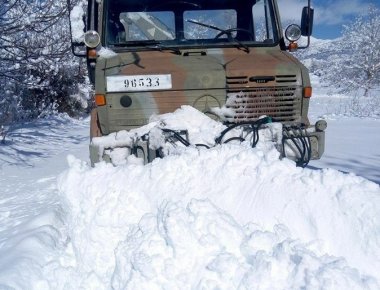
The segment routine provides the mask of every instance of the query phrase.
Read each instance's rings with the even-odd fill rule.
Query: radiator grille
[[[297,76],[295,75],[276,75],[275,80],[276,78],[276,83],[296,83],[297,81]]]
[[[226,81],[227,87],[231,88],[235,88],[239,86],[244,86],[250,84],[259,83],[257,84],[264,83],[269,83],[274,82],[280,85],[289,84],[291,84],[296,85],[297,81],[297,76],[295,75],[278,75],[274,76],[270,75],[264,76],[255,75],[250,77],[242,75],[243,76],[228,76],[226,77]]]
[[[255,120],[264,115],[272,117],[274,120],[287,123],[298,122],[301,120],[301,87],[264,87],[262,88],[253,88],[242,91],[236,91],[228,90],[226,107],[231,109],[234,113],[233,116],[226,117],[228,121],[236,123],[241,122]]]
[[[248,84],[248,77],[246,76],[227,76],[226,79],[227,86],[241,85]]]

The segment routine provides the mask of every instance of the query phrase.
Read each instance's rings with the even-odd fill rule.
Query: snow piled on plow
[[[121,167],[99,162],[93,169],[84,161],[69,156],[70,168],[60,178],[58,186],[66,214],[67,234],[70,240],[60,260],[44,267],[46,283],[53,289],[379,289],[380,249],[380,190],[378,185],[360,177],[331,170],[314,170],[298,168],[293,162],[286,159],[280,160],[274,144],[262,142],[254,149],[246,144],[223,144],[210,149],[189,147],[144,166],[132,156]],[[192,126],[193,138],[205,139],[200,134],[221,130],[211,122],[201,122],[203,127]],[[177,125],[187,118],[177,118],[179,114],[186,114],[187,108],[166,116],[166,125],[171,117]],[[197,118],[193,111],[188,111],[192,118]]]

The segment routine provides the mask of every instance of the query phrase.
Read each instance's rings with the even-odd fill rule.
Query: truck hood
[[[195,50],[183,50],[180,55],[169,51],[148,51],[120,53],[111,58],[99,58],[98,64],[104,71],[106,77],[125,76],[170,76],[171,85],[169,90],[240,88],[286,85],[302,85],[301,65],[294,57],[276,48],[252,48],[249,53],[235,48]]]

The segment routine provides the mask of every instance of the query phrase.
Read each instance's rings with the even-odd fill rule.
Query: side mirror
[[[82,43],[78,43],[72,42],[71,47],[72,48],[72,52],[75,56],[80,57],[85,57],[87,54],[87,50],[86,46]]]
[[[309,7],[304,7],[302,11],[301,26],[301,32],[302,36],[311,36],[312,34],[313,27],[314,9]]]
[[[69,13],[70,32],[71,38],[71,43],[72,53],[76,56],[81,57],[85,57],[87,53],[87,49],[84,40],[85,28],[86,30],[85,23],[85,14],[82,5],[76,5],[72,8],[71,5],[70,0],[67,1]]]

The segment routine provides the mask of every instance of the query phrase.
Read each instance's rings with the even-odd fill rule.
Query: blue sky
[[[369,5],[375,5],[380,8],[380,0],[310,0],[315,11],[314,19],[313,36],[322,39],[331,39],[341,36],[342,29],[342,25],[347,24],[360,14],[366,13]],[[301,15],[302,7],[307,5],[307,0],[278,0],[283,23],[295,22],[299,24]]]

